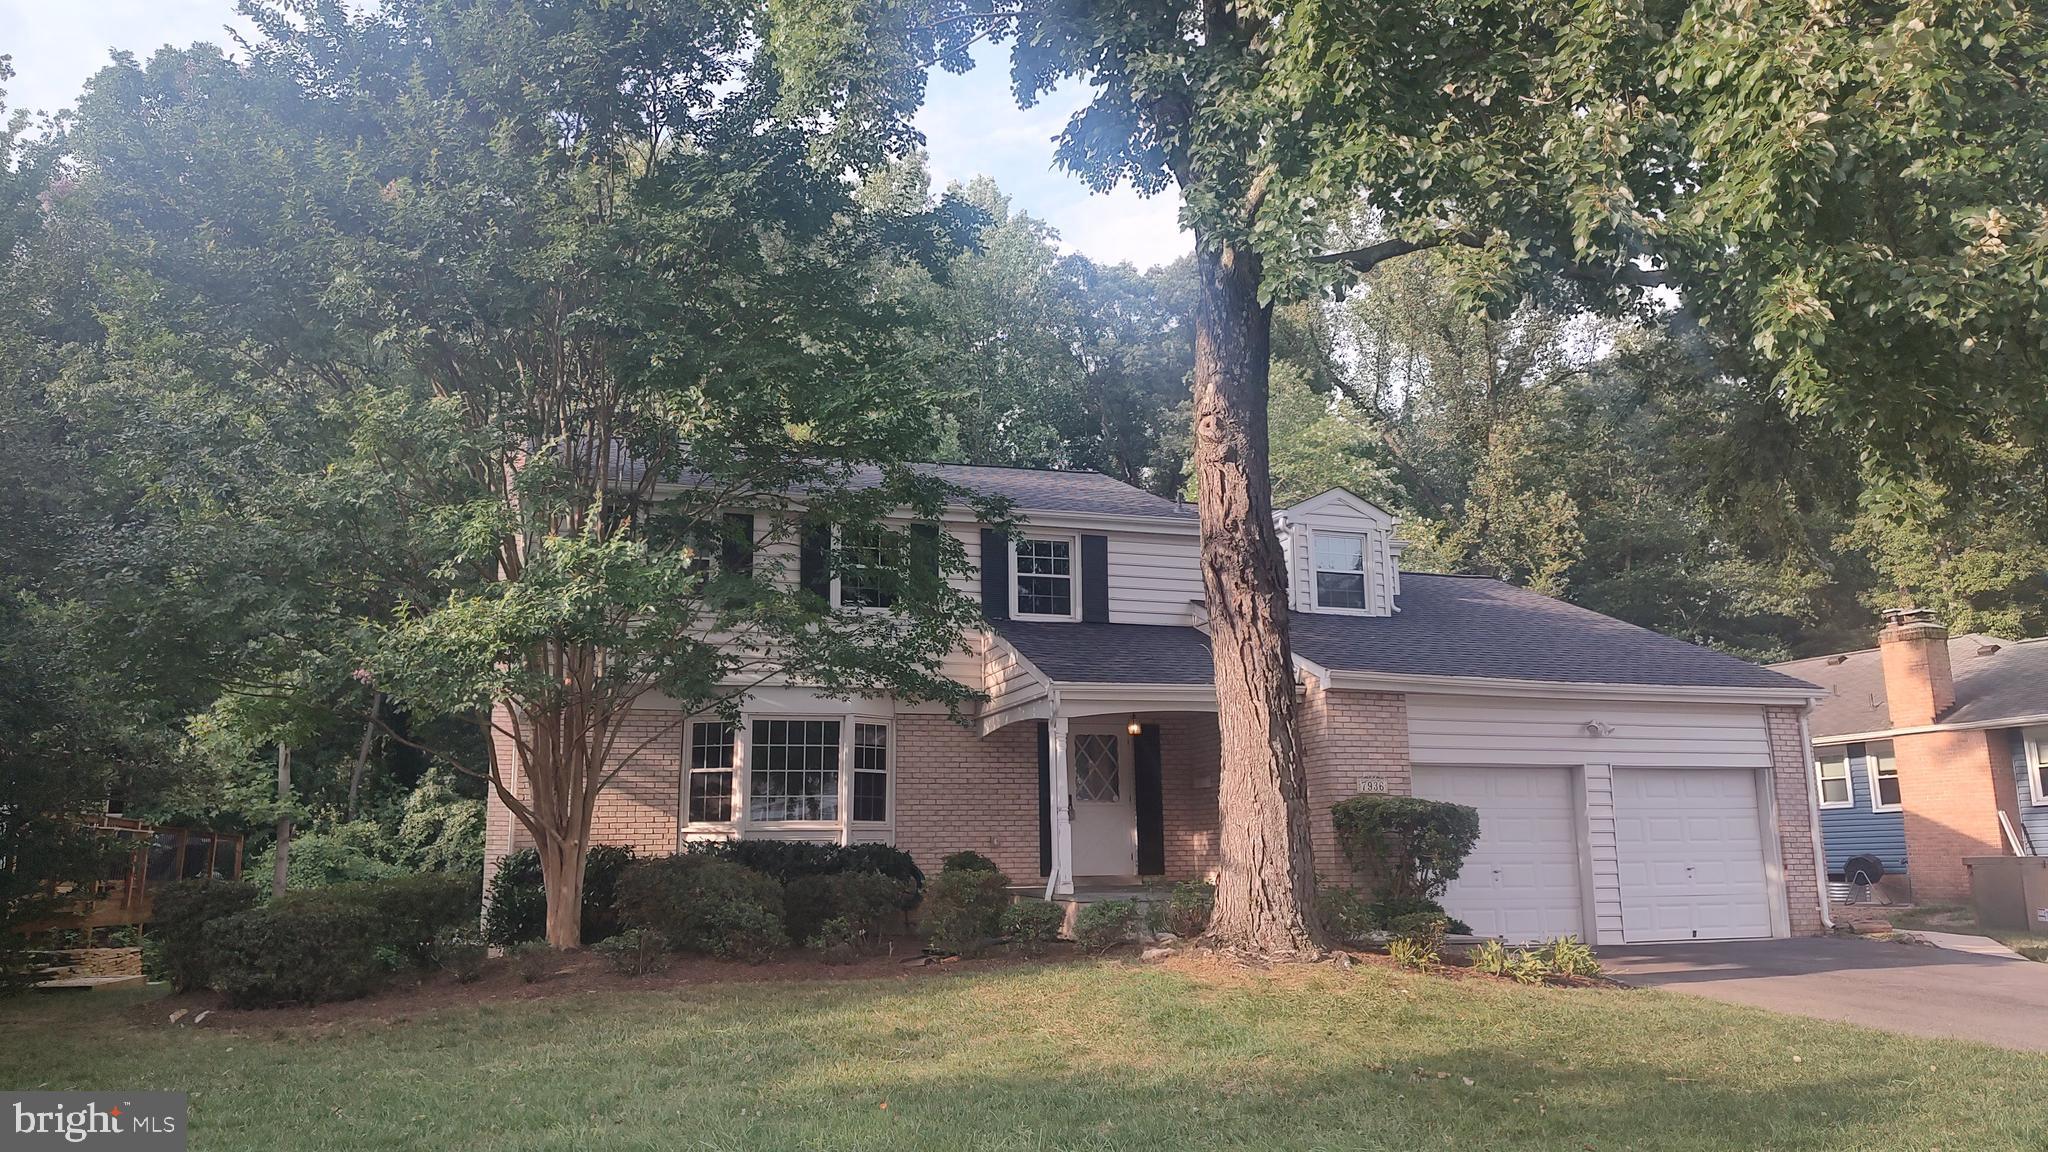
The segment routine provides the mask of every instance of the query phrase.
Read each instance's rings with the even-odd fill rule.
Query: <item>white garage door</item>
[[[1628,942],[1757,938],[1772,935],[1760,817],[1753,771],[1620,768],[1614,774],[1617,851],[1624,939]]]
[[[1456,768],[1416,768],[1413,785],[1416,796],[1472,806],[1480,815],[1480,839],[1443,898],[1447,912],[1468,923],[1477,935],[1502,937],[1511,942],[1531,942],[1569,935],[1586,937],[1580,883],[1580,858],[1571,770],[1560,768]]]

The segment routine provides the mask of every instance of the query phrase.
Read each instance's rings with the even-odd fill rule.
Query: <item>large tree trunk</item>
[[[1258,302],[1260,262],[1249,250],[1198,245],[1199,298],[1196,311],[1194,456],[1199,495],[1203,574],[1211,631],[1221,744],[1221,866],[1209,938],[1227,949],[1271,959],[1316,959],[1325,951],[1315,908],[1305,777],[1296,723],[1298,707],[1288,633],[1286,568],[1272,520],[1267,421],[1271,310]]]

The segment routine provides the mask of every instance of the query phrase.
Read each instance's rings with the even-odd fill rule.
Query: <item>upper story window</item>
[[[1365,538],[1361,535],[1314,532],[1311,537],[1311,559],[1313,570],[1314,607],[1323,610],[1329,609],[1359,611],[1366,610]]]
[[[1871,742],[1864,747],[1874,811],[1900,811],[1902,805],[1898,772],[1891,741]]]
[[[899,550],[886,539],[880,529],[870,526],[861,528],[849,527],[841,532],[841,568],[837,579],[838,602],[841,607],[886,609],[895,606],[901,561]]]
[[[1816,766],[1820,796],[1820,808],[1842,808],[1854,805],[1847,747],[1836,746],[1816,750]]]
[[[1074,619],[1078,600],[1075,570],[1077,546],[1074,537],[1018,537],[1012,541],[1013,572],[1011,609],[1013,616],[1064,619]]]

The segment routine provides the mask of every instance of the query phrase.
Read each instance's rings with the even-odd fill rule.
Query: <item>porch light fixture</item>
[[[1141,725],[1134,713],[1129,718],[1127,725],[1126,730],[1129,735],[1136,736],[1141,734]]]

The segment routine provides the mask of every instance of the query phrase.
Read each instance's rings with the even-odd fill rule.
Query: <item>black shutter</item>
[[[754,544],[754,516],[744,513],[727,513],[724,518],[724,531],[720,547],[721,566],[725,575],[743,577],[751,576],[753,568]]]
[[[1163,813],[1163,778],[1160,733],[1158,725],[1144,724],[1132,741],[1136,787],[1135,800],[1138,849],[1138,871],[1140,875],[1162,875],[1165,871]]]
[[[1009,580],[1010,576],[1009,545],[1007,533],[985,528],[981,532],[981,593],[984,619],[1005,620],[1009,618]]]
[[[800,543],[799,568],[800,588],[830,602],[830,583],[829,556],[831,548],[831,528],[829,524],[806,526]]]
[[[1081,617],[1084,622],[1109,623],[1109,594],[1107,570],[1107,537],[1100,535],[1082,535],[1080,539],[1081,552],[1080,569],[1082,608]]]
[[[1044,877],[1052,874],[1052,804],[1049,745],[1049,723],[1040,720],[1037,725],[1038,805],[1040,872]]]
[[[916,523],[909,528],[909,560],[905,583],[913,598],[923,601],[936,600],[940,581],[939,526],[927,523]]]

